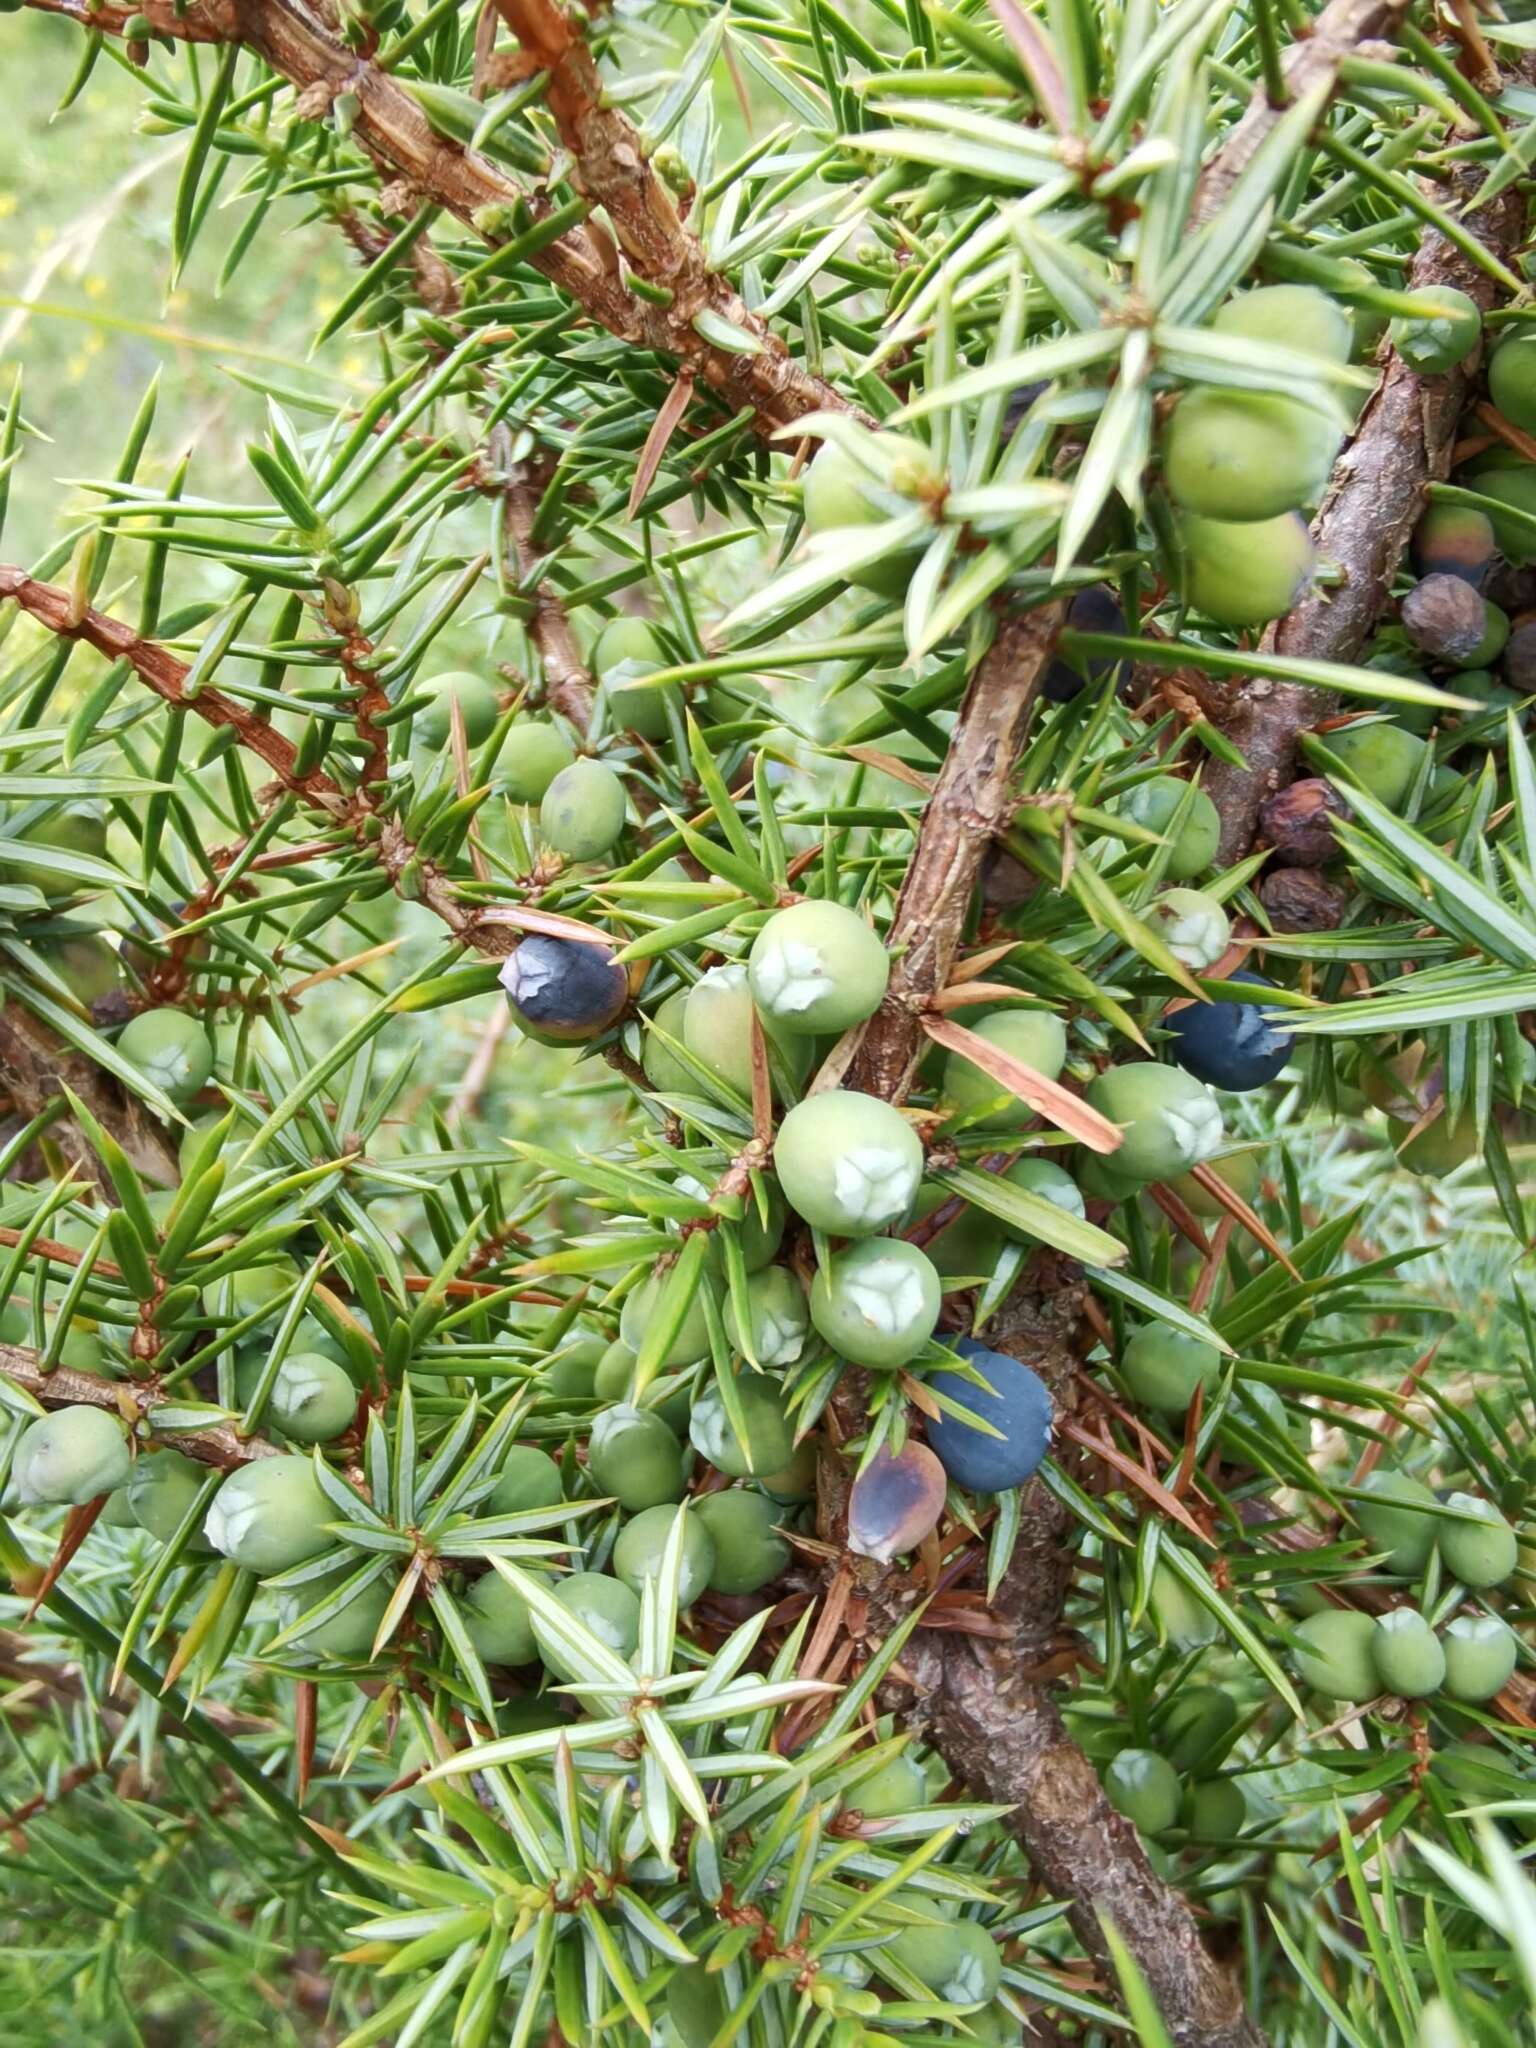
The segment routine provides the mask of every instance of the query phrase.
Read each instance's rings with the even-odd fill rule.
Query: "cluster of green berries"
[[[1509,1623],[1492,1610],[1459,1612],[1438,1630],[1415,1604],[1399,1604],[1379,1613],[1323,1604],[1319,1594],[1315,1610],[1297,1623],[1293,1656],[1298,1676],[1315,1691],[1331,1699],[1360,1703],[1388,1693],[1412,1700],[1442,1693],[1455,1701],[1478,1703],[1492,1698],[1510,1679],[1518,1657],[1518,1640]],[[1399,1470],[1378,1469],[1362,1480],[1350,1508],[1379,1569],[1392,1582],[1419,1580],[1436,1561],[1444,1578],[1482,1597],[1514,1577],[1520,1562],[1517,1534],[1495,1504],[1463,1491],[1452,1491],[1442,1502],[1424,1482]]]

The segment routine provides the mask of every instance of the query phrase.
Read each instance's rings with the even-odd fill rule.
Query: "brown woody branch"
[[[22,569],[0,564],[0,599],[13,598],[27,614],[60,637],[80,639],[114,660],[125,660],[150,689],[169,703],[193,713],[215,726],[233,728],[241,744],[260,756],[280,784],[346,826],[360,831],[360,845],[370,845],[397,889],[410,870],[409,893],[434,913],[464,944],[492,957],[504,957],[517,942],[517,933],[464,905],[441,868],[421,860],[397,819],[384,820],[373,843],[367,832],[377,824],[367,803],[350,797],[322,770],[300,771],[293,745],[241,703],[210,687],[189,697],[184,688],[188,667],[159,644],[142,638],[123,623],[88,606],[77,613],[67,590],[35,580]]]
[[[138,1381],[111,1380],[60,1366],[49,1372],[42,1371],[36,1351],[0,1343],[0,1374],[51,1409],[83,1404],[109,1410],[127,1421],[151,1420],[156,1408],[184,1399],[179,1393],[162,1391],[154,1380]],[[234,1426],[220,1424],[193,1431],[155,1431],[157,1446],[175,1449],[201,1463],[227,1470],[278,1453],[274,1446],[258,1438],[243,1438]]]
[[[1438,377],[1419,377],[1387,343],[1382,343],[1382,374],[1338,463],[1312,530],[1319,556],[1341,574],[1335,587],[1312,592],[1264,634],[1259,651],[1347,663],[1357,658],[1373,631],[1425,501],[1425,485],[1448,474],[1459,420],[1477,368],[1475,360]],[[1246,770],[1211,759],[1203,783],[1223,817],[1218,861],[1230,864],[1249,849],[1262,802],[1292,779],[1298,736],[1337,708],[1334,697],[1311,687],[1263,677],[1234,685],[1191,676],[1186,680],[1209,714],[1245,756]],[[1465,291],[1486,313],[1498,288],[1462,251],[1431,229],[1424,234],[1409,273],[1408,290],[1448,286]],[[1442,196],[1442,204],[1465,219],[1492,252],[1506,258],[1519,242],[1524,220],[1523,199],[1511,189],[1471,215],[1462,213],[1483,175],[1462,167]]]
[[[930,799],[892,923],[888,942],[896,957],[885,1002],[867,1027],[851,1067],[848,1085],[898,1101],[905,1096],[924,1045],[920,1017],[923,1006],[948,981],[987,848],[1008,823],[1012,812],[1011,777],[1040,683],[1065,614],[1064,604],[1054,603],[1002,622],[968,689],[952,743]]]
[[[554,588],[539,574],[545,557],[533,538],[540,501],[536,482],[527,465],[512,460],[510,433],[500,425],[493,431],[487,488],[500,488],[506,501],[505,557],[517,585],[532,586],[532,614],[527,628],[540,657],[548,700],[580,733],[586,734],[593,711],[593,687],[564,606]]]
[[[636,268],[659,262],[658,279],[677,278],[670,304],[656,305],[631,291],[602,234],[580,227],[562,233],[527,260],[601,326],[632,344],[689,364],[732,410],[750,409],[761,432],[769,433],[818,409],[848,410],[838,392],[795,360],[780,336],[749,310],[725,280],[705,272],[694,239],[677,223],[681,241],[669,240],[656,181],[626,120],[587,102],[595,72],[582,44],[559,48],[553,8],[536,0],[504,0],[508,20],[557,61],[562,122],[573,122],[595,155],[576,172],[633,246]],[[75,21],[93,32],[121,37],[129,20],[146,14],[158,33],[194,42],[244,42],[297,88],[312,119],[344,92],[356,103],[351,135],[378,167],[478,233],[520,200],[536,217],[550,202],[523,189],[484,157],[436,134],[410,91],[343,43],[295,0],[194,0],[179,14],[174,0],[26,0],[28,4]],[[693,322],[707,310],[731,322],[743,335],[742,351],[707,342]]]
[[[1187,1901],[1152,1870],[1135,1830],[1111,1808],[1092,1766],[1067,1733],[1046,1680],[1071,1579],[1070,1518],[1038,1479],[1024,1489],[1019,1540],[991,1611],[1009,1632],[1002,1642],[921,1629],[901,1652],[905,1682],[893,1688],[891,1704],[923,1729],[953,1770],[980,1796],[1012,1807],[1009,1823],[1044,1886],[1066,1901],[1071,1923],[1085,1950],[1109,1969],[1103,1922],[1112,1921],[1138,1963],[1180,2048],[1262,2048],[1231,1976],[1206,1953]],[[850,1068],[850,1084],[897,1101],[905,1097],[923,1047],[921,1009],[948,981],[989,845],[1012,815],[1012,773],[1065,610],[1056,603],[1004,622],[971,684],[898,901],[890,941],[898,952],[888,999],[867,1029]],[[1062,1409],[1070,1407],[1079,1366],[1085,1286],[1080,1266],[1043,1251],[988,1328],[988,1344],[1026,1360],[1044,1378]],[[912,1581],[867,1559],[845,1558],[871,1640],[885,1636],[904,1619],[917,1592]],[[831,1447],[824,1447],[818,1490],[820,1534],[840,1546],[846,1533],[848,1467]],[[863,1431],[866,1394],[864,1376],[845,1370],[832,1405],[842,1441]]]
[[[1287,90],[1293,101],[1321,83],[1336,85],[1342,63],[1363,43],[1392,35],[1408,10],[1409,0],[1330,0],[1306,36],[1292,44],[1281,59]],[[1285,109],[1272,102],[1261,82],[1254,92],[1247,109],[1203,171],[1191,216],[1191,226],[1202,225],[1218,212]]]
[[[59,1102],[67,1086],[105,1128],[110,1128],[136,1170],[158,1185],[173,1185],[177,1177],[176,1157],[157,1123],[116,1081],[13,998],[0,1007],[0,1072],[14,1112],[28,1121]],[[83,1180],[96,1182],[105,1200],[116,1201],[110,1184],[85,1136],[73,1119],[60,1114],[48,1127],[47,1139]]]

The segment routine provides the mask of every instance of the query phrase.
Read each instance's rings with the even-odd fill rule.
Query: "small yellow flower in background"
[[[18,196],[14,190],[0,191],[0,218],[7,218],[14,214],[18,205]]]
[[[108,289],[108,280],[96,274],[88,274],[82,281],[82,286],[86,296],[92,299],[100,298]]]
[[[361,355],[354,353],[346,357],[341,366],[341,375],[349,380],[359,380],[367,374],[369,367],[367,360]]]
[[[49,246],[54,240],[56,236],[56,230],[51,224],[43,223],[35,227],[33,237],[34,247],[41,248]]]

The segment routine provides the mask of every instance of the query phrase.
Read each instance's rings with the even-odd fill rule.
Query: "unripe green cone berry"
[[[774,1148],[774,1166],[781,1188],[792,1209],[807,1222],[833,1235],[864,1237],[885,1229],[904,1215],[915,1198],[923,1170],[923,1148],[914,1129],[893,1106],[877,1098],[850,1090],[827,1090],[792,1108],[782,1120]]]
[[[666,2013],[683,2048],[709,2048],[729,2014],[722,1975],[709,1973],[701,1963],[678,1968],[668,1980],[665,1993]]]
[[[615,1575],[639,1597],[645,1580],[658,1578],[678,1515],[682,1514],[684,1531],[678,1598],[679,1608],[688,1609],[710,1583],[715,1564],[715,1546],[711,1532],[692,1509],[664,1503],[634,1516],[621,1531],[614,1546],[612,1566]]]
[[[1513,1529],[1495,1505],[1465,1492],[1453,1492],[1444,1504],[1465,1519],[1437,1518],[1434,1525],[1444,1567],[1465,1586],[1480,1588],[1500,1585],[1514,1573],[1519,1561],[1519,1545]]]
[[[285,1358],[268,1393],[263,1417],[290,1439],[305,1444],[328,1442],[341,1435],[355,1420],[358,1396],[348,1373],[332,1359],[319,1354],[292,1352]],[[264,1360],[254,1356],[242,1362],[237,1372],[237,1389],[241,1403],[249,1402],[264,1369]]]
[[[1009,1009],[993,1012],[968,1027],[978,1037],[1052,1081],[1059,1075],[1067,1054],[1066,1031],[1060,1018],[1046,1010]],[[942,1090],[946,1101],[969,1120],[972,1128],[983,1130],[1022,1129],[1037,1113],[965,1055],[951,1050],[943,1063]]]
[[[594,1396],[596,1372],[609,1347],[606,1340],[597,1333],[584,1333],[567,1337],[546,1361],[540,1376],[540,1387],[543,1392],[562,1400],[587,1399]]]
[[[1388,1118],[1388,1128],[1400,1164],[1409,1171],[1422,1177],[1440,1179],[1477,1156],[1479,1149],[1475,1118],[1468,1113],[1454,1122],[1444,1111],[1416,1133],[1408,1120]]]
[[[1518,1638],[1504,1621],[1492,1615],[1458,1615],[1446,1628],[1442,1640],[1445,1659],[1444,1691],[1453,1698],[1466,1703],[1478,1703],[1491,1699],[1507,1685],[1514,1672],[1518,1657]]]
[[[1247,1802],[1240,1781],[1229,1777],[1216,1777],[1195,1783],[1191,1788],[1187,1808],[1189,1832],[1193,1839],[1201,1841],[1231,1841],[1240,1834],[1248,1819]]]
[[[484,1662],[506,1666],[521,1666],[532,1662],[538,1653],[529,1607],[525,1600],[493,1567],[475,1580],[463,1603],[465,1625],[472,1643]]]
[[[681,988],[668,995],[651,1014],[656,1030],[646,1030],[642,1051],[642,1066],[647,1081],[659,1094],[699,1094],[699,1084],[694,1075],[665,1044],[662,1034],[680,1044],[685,1044],[684,1019],[689,991]]]
[[[1166,1757],[1145,1748],[1125,1748],[1113,1759],[1104,1772],[1104,1790],[1111,1804],[1145,1834],[1160,1834],[1173,1826],[1178,1817],[1182,1793],[1179,1776]]]
[[[1391,342],[1405,362],[1421,376],[1440,375],[1461,363],[1477,344],[1481,331],[1481,312],[1468,294],[1450,286],[1434,286],[1409,295],[1423,302],[1423,313],[1399,315],[1391,321]]]
[[[94,1003],[117,992],[122,985],[121,965],[118,954],[98,933],[80,932],[32,941],[33,951],[69,988],[78,1001],[88,1008]]]
[[[674,1370],[694,1365],[708,1355],[710,1346],[705,1295],[713,1292],[713,1283],[706,1279],[701,1281],[684,1315],[681,1325],[658,1363],[660,1370]],[[665,1276],[653,1275],[625,1298],[620,1319],[620,1337],[638,1355],[666,1283]]]
[[[110,1528],[133,1529],[138,1527],[129,1504],[126,1484],[112,1490],[108,1495],[94,1525],[98,1528]]]
[[[468,745],[477,747],[488,738],[501,712],[494,680],[468,671],[446,671],[417,683],[415,693],[422,701],[412,720],[412,736],[431,749],[441,749],[449,743],[452,729],[452,704],[458,703]]]
[[[331,1547],[334,1541],[324,1525],[339,1519],[339,1512],[322,1491],[308,1458],[292,1454],[259,1459],[235,1469],[226,1477],[208,1510],[203,1531],[212,1547],[238,1565],[264,1576],[281,1572]]]
[[[338,1612],[294,1640],[292,1647],[310,1654],[357,1662],[368,1658],[396,1585],[388,1572],[351,1597]],[[284,1629],[319,1605],[352,1575],[353,1566],[283,1593],[279,1601],[279,1619]]]
[[[1213,965],[1229,947],[1231,927],[1227,912],[1215,898],[1199,890],[1177,887],[1164,890],[1145,914],[1146,920],[1181,964],[1197,972]]]
[[[1376,1697],[1382,1689],[1374,1655],[1375,1620],[1366,1613],[1330,1607],[1299,1622],[1292,1656],[1297,1674],[1305,1685],[1330,1699],[1361,1704]]]
[[[1314,285],[1280,284],[1248,290],[1228,300],[1214,315],[1210,325],[1218,332],[1265,341],[1342,363],[1348,361],[1354,344],[1354,327],[1346,309]]]
[[[637,1353],[620,1338],[606,1347],[594,1378],[592,1391],[596,1399],[605,1403],[621,1403],[630,1400]]]
[[[797,1446],[783,1465],[774,1471],[756,1475],[756,1483],[774,1502],[793,1503],[810,1499],[815,1491],[817,1467],[816,1446],[809,1438]]]
[[[551,1589],[554,1597],[601,1643],[621,1659],[629,1659],[639,1642],[640,1602],[630,1588],[615,1578],[585,1571],[555,1581]],[[547,1628],[534,1616],[533,1629],[541,1657],[553,1675],[572,1682],[580,1675],[570,1666]]]
[[[527,804],[541,803],[555,777],[575,763],[575,751],[565,732],[551,720],[523,717],[513,720],[496,764],[503,792],[514,801]]]
[[[1206,1646],[1218,1640],[1222,1632],[1220,1624],[1212,1613],[1166,1564],[1159,1563],[1154,1572],[1148,1595],[1148,1612],[1160,1640],[1171,1642],[1179,1651]]]
[[[795,1275],[785,1266],[769,1266],[748,1277],[747,1292],[750,1314],[751,1354],[760,1367],[782,1367],[796,1362],[802,1354],[811,1318],[804,1291]],[[746,1351],[733,1300],[727,1294],[723,1318],[727,1338],[737,1351]]]
[[[929,1803],[926,1777],[920,1764],[910,1754],[902,1753],[892,1758],[869,1776],[850,1786],[843,1797],[845,1805],[857,1810],[868,1820],[927,1810]]]
[[[186,1101],[206,1084],[214,1070],[214,1051],[206,1032],[196,1019],[177,1009],[161,1008],[140,1013],[129,1021],[116,1041],[119,1053],[175,1102]]]
[[[942,1925],[906,1927],[898,1933],[886,1952],[929,1989],[933,1996],[961,2008],[991,2005],[1001,1983],[1001,1959],[994,1939],[974,1920],[956,1920]],[[879,1953],[874,1962],[879,1969]]]
[[[933,1263],[921,1249],[900,1239],[878,1237],[865,1239],[836,1254],[815,1274],[810,1293],[810,1316],[820,1334],[831,1347],[853,1363],[889,1369],[906,1364],[920,1352],[934,1331],[942,1302],[941,1281]]]
[[[588,1472],[601,1494],[613,1497],[629,1514],[680,1498],[684,1489],[681,1449],[669,1426],[655,1413],[623,1402],[600,1412],[593,1423],[589,1447]]]
[[[169,1542],[185,1518],[209,1476],[209,1468],[170,1448],[137,1458],[126,1482],[126,1499],[135,1524],[162,1544]],[[190,1554],[208,1555],[208,1546],[200,1529],[194,1532],[187,1547]]]
[[[1221,1355],[1213,1346],[1164,1324],[1144,1324],[1125,1344],[1120,1361],[1120,1371],[1133,1398],[1163,1415],[1183,1416],[1200,1387],[1211,1393],[1220,1378]]]
[[[664,739],[669,731],[668,702],[681,709],[681,694],[676,686],[636,687],[638,679],[668,665],[671,659],[651,623],[638,618],[620,617],[607,621],[594,643],[589,665],[603,688],[611,724],[652,742]]]
[[[1226,1740],[1238,1720],[1237,1705],[1231,1695],[1220,1687],[1209,1685],[1183,1686],[1171,1699],[1157,1727],[1159,1748],[1176,1770],[1183,1774],[1217,1768],[1225,1750]]]
[[[1268,519],[1317,501],[1325,486],[1342,436],[1337,425],[1314,406],[1274,394],[1202,385],[1184,392],[1169,422],[1164,447],[1164,474],[1171,497],[1185,510],[1216,520],[1243,522]]]
[[[1220,839],[1220,818],[1210,797],[1201,789],[1190,796],[1188,784],[1175,776],[1155,776],[1128,792],[1121,806],[1126,817],[1147,829],[1165,835],[1173,829],[1173,820],[1188,799],[1188,808],[1183,824],[1179,826],[1166,855],[1164,873],[1174,881],[1186,880],[1207,870],[1215,856]]]
[[[1446,1661],[1443,1649],[1427,1619],[1418,1610],[1404,1606],[1377,1617],[1371,1645],[1382,1689],[1408,1699],[1426,1697],[1438,1691],[1445,1677]]]
[[[1495,407],[1506,419],[1526,433],[1536,433],[1536,336],[1527,329],[1515,329],[1502,341],[1493,355],[1488,372],[1489,393]]]
[[[709,1590],[726,1595],[744,1595],[756,1592],[781,1574],[791,1557],[789,1544],[777,1532],[776,1524],[783,1518],[781,1509],[761,1494],[736,1487],[696,1497],[691,1512],[708,1534],[714,1546],[714,1559],[708,1581]]]
[[[123,1485],[131,1475],[127,1436],[121,1420],[109,1410],[77,1404],[57,1410],[30,1423],[19,1438],[12,1461],[12,1475],[24,1504],[80,1505]]]
[[[791,1034],[839,1034],[874,1013],[885,993],[890,965],[884,945],[859,914],[834,901],[808,900],[774,914],[758,933],[749,956],[750,991],[761,1015]]]
[[[753,1007],[748,968],[732,961],[708,970],[688,992],[682,1014],[684,1045],[701,1065],[748,1101],[752,1088],[752,1025]],[[775,1079],[775,1096],[782,1094],[775,1070],[798,1086],[809,1070],[813,1047],[808,1037],[785,1037],[775,1019],[764,1019],[771,1079]]]
[[[969,1205],[963,1205],[923,1247],[938,1273],[946,1279],[987,1277],[993,1272],[1007,1242],[1000,1221]],[[914,1221],[922,1222],[953,1200],[946,1190],[930,1184],[921,1187],[913,1212]]]
[[[749,1189],[745,1197],[743,1217],[736,1227],[745,1268],[749,1274],[759,1271],[775,1258],[781,1246],[787,1220],[783,1198],[771,1183],[764,1183],[766,1218],[760,1213],[755,1192]]]
[[[259,1311],[264,1312],[257,1328],[276,1320],[298,1278],[298,1269],[291,1260],[281,1257],[272,1262],[243,1269],[229,1276],[228,1307],[222,1312],[232,1321],[238,1321]],[[210,1290],[209,1308],[213,1307]]]
[[[1112,1066],[1093,1079],[1085,1092],[1089,1105],[1122,1129],[1122,1143],[1108,1159],[1108,1170],[1118,1179],[1137,1183],[1168,1180],[1210,1157],[1219,1148],[1224,1134],[1220,1108],[1209,1089],[1179,1068],[1149,1062]]]
[[[483,1517],[507,1515],[557,1505],[563,1499],[563,1484],[559,1467],[547,1453],[533,1445],[514,1445],[508,1451],[502,1463],[495,1487],[477,1513]]]
[[[805,474],[803,504],[806,527],[813,536],[889,522],[914,508],[923,485],[936,486],[939,480],[926,447],[904,436],[888,433],[880,438],[890,466],[890,481],[882,481],[834,443],[825,442]],[[875,558],[851,572],[849,580],[885,596],[899,596],[906,588],[918,549],[909,546]]]
[[[699,1454],[727,1476],[741,1478],[777,1472],[788,1464],[794,1449],[794,1431],[778,1386],[762,1375],[747,1372],[740,1373],[735,1382],[735,1400],[743,1418],[746,1433],[745,1442],[732,1424],[718,1383],[712,1383],[694,1404],[689,1425],[690,1440]]]
[[[540,805],[540,830],[545,841],[558,853],[573,861],[600,860],[619,841],[625,827],[626,797],[623,781],[605,762],[581,758],[558,772],[548,786]]]
[[[1117,1173],[1104,1156],[1085,1149],[1078,1152],[1075,1163],[1075,1178],[1085,1198],[1119,1204],[1135,1197],[1143,1184],[1139,1179]]]
[[[5,856],[0,871],[9,882],[36,887],[51,903],[74,895],[82,885],[65,871],[26,858],[23,848],[51,849],[61,854],[79,854],[101,861],[108,851],[106,818],[97,803],[75,800],[12,828],[14,836],[4,840]]]
[[[1405,1473],[1377,1469],[1361,1481],[1359,1491],[1371,1497],[1351,1502],[1351,1509],[1371,1550],[1382,1554],[1383,1568],[1393,1573],[1411,1577],[1423,1569],[1435,1545],[1437,1529],[1444,1526],[1434,1514],[1435,1497],[1427,1486]]]
[[[1536,515],[1536,464],[1521,462],[1515,466],[1479,469],[1472,478],[1472,487],[1480,494],[1520,512]],[[1536,530],[1523,521],[1502,517],[1495,511],[1490,515],[1499,552],[1514,566],[1527,566],[1536,561]]]
[[[1070,1174],[1053,1160],[1027,1154],[1003,1171],[1003,1178],[1013,1186],[1049,1202],[1069,1216],[1084,1219],[1086,1212],[1083,1194]],[[1031,1243],[1038,1241],[1033,1233],[1012,1223],[998,1218],[998,1225],[1004,1236],[1016,1242]]]
[[[1222,1181],[1250,1205],[1261,1192],[1262,1170],[1261,1153],[1251,1150],[1218,1155],[1205,1162]],[[1173,1178],[1167,1185],[1198,1217],[1218,1218],[1227,1212],[1217,1199],[1189,1173]]]
[[[1220,624],[1231,627],[1261,626],[1293,608],[1310,582],[1316,561],[1305,523],[1296,513],[1243,523],[1219,522],[1184,512],[1178,522],[1183,554],[1184,595],[1193,609]]]

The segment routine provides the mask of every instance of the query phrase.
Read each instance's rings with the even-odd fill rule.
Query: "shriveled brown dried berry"
[[[1267,800],[1260,811],[1260,836],[1272,849],[1276,865],[1314,867],[1332,859],[1337,851],[1333,821],[1351,816],[1347,803],[1327,781],[1316,776],[1296,781]]]
[[[1509,686],[1522,695],[1536,693],[1536,612],[1530,612],[1514,621],[1504,652],[1502,665],[1504,679]]]
[[[1488,632],[1489,617],[1487,604],[1476,589],[1456,575],[1438,574],[1424,577],[1404,599],[1401,608],[1402,625],[1416,646],[1432,658],[1456,664],[1468,663],[1476,655]]]
[[[1259,896],[1277,932],[1287,933],[1312,932],[1336,929],[1341,924],[1348,900],[1348,891],[1314,868],[1285,866],[1266,875],[1259,886]]]

